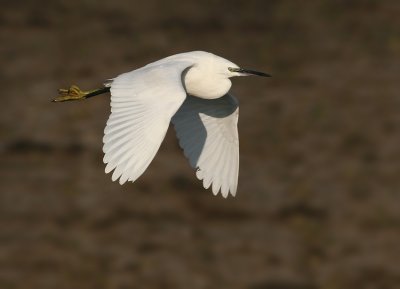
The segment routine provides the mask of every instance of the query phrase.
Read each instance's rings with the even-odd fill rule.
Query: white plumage
[[[159,148],[171,121],[174,125],[181,146],[192,167],[196,169],[196,176],[202,181],[205,188],[211,187],[215,196],[220,190],[224,197],[236,194],[239,168],[239,144],[237,128],[238,116],[238,102],[229,92],[231,85],[230,77],[250,75],[269,76],[263,73],[242,69],[230,61],[207,52],[196,51],[174,55],[152,63],[133,71],[122,74],[105,85],[110,87],[111,97],[111,113],[104,132],[103,145],[105,169],[106,173],[113,171],[112,181],[119,179],[120,184],[130,181],[135,181],[146,170]]]
[[[183,148],[185,156],[189,159],[190,164],[193,168],[197,168],[196,176],[203,181],[203,186],[207,189],[212,183],[212,190],[215,196],[220,189],[222,194],[225,198],[230,190],[233,197],[236,193],[239,165],[239,144],[237,127],[238,115],[238,101],[232,96],[228,94],[215,100],[200,99],[189,95],[181,107],[172,119],[179,141],[180,146]]]

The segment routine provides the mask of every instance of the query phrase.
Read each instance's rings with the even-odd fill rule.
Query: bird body
[[[111,113],[104,131],[103,146],[105,169],[106,174],[113,171],[112,181],[119,179],[120,184],[130,181],[134,182],[147,168],[157,152],[166,133],[170,122],[174,125],[181,146],[192,167],[196,169],[196,176],[202,181],[205,188],[212,186],[212,190],[215,195],[220,191],[224,197],[236,194],[239,165],[239,144],[237,128],[238,114],[238,101],[229,92],[231,85],[230,77],[251,75],[270,76],[264,73],[240,68],[230,61],[208,52],[196,51],[174,55],[151,63],[141,68],[120,75],[105,84],[111,93]],[[61,96],[54,101],[60,101],[85,98],[102,93],[105,88],[85,93],[74,87],[69,90],[60,90]]]
[[[223,58],[208,52],[199,51],[182,53],[167,57],[149,64],[143,67],[121,75],[116,78],[129,76],[133,77],[138,73],[136,72],[153,71],[151,73],[155,74],[159,71],[162,75],[164,68],[168,68],[171,64],[176,65],[182,64],[185,68],[182,74],[182,78],[187,94],[205,99],[213,99],[221,97],[227,93],[231,87],[231,82],[229,77],[237,76],[237,73],[228,71],[227,67],[239,68],[237,65]]]

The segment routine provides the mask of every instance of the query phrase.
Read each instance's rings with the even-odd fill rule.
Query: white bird
[[[118,180],[121,185],[128,181],[134,182],[146,170],[159,148],[171,121],[174,126],[181,146],[192,167],[196,169],[197,178],[203,181],[203,185],[207,190],[211,185],[214,196],[220,191],[223,197],[227,197],[229,193],[234,197],[237,189],[239,165],[239,144],[237,127],[238,117],[238,100],[230,93],[231,83],[230,77],[253,75],[268,77],[269,74],[241,68],[232,62],[211,53],[200,51],[196,51],[173,55],[149,64],[141,68],[120,75],[104,84],[103,88],[85,92],[75,86],[59,90],[60,95],[52,101],[59,101],[83,99],[111,91],[111,113],[104,131],[103,146],[105,169],[106,174],[113,171],[112,180]]]

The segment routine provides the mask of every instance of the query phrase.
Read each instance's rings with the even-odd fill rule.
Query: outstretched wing
[[[206,99],[202,99],[188,95],[184,103],[172,118],[179,141],[180,146],[183,148],[185,156],[189,159],[190,163],[193,168],[197,168],[196,174],[199,180],[203,180],[203,184],[206,189],[212,184],[212,190],[215,196],[221,190],[222,196],[227,197],[229,192],[234,196],[236,194],[239,164],[239,144],[237,127],[238,117],[238,101],[231,94],[227,94],[221,98],[210,100]]]
[[[187,62],[175,62],[156,65],[149,65],[137,70],[120,75],[109,84],[111,93],[111,113],[104,131],[103,145],[104,161],[107,165],[104,172],[108,173],[114,170],[112,177],[113,182],[119,178],[120,185],[129,180],[133,182],[145,171],[157,152],[168,128],[171,118],[182,104],[186,96],[186,92],[183,86],[181,77],[184,70],[192,65]]]

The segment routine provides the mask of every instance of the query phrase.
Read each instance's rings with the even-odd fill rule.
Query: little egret
[[[118,180],[121,185],[128,181],[134,182],[146,170],[159,148],[166,134],[170,121],[174,125],[180,145],[191,166],[196,169],[196,175],[199,180],[203,180],[203,185],[207,190],[211,185],[214,196],[220,191],[225,198],[230,194],[235,197],[237,188],[239,165],[239,146],[237,126],[238,118],[238,100],[230,93],[231,83],[230,77],[254,75],[268,77],[268,74],[239,67],[230,61],[208,52],[195,51],[173,55],[149,64],[141,68],[120,75],[106,82],[102,88],[84,92],[74,85],[67,89],[59,89],[59,96],[52,101],[59,102],[84,99],[108,92],[111,92],[111,114],[104,129],[103,146],[105,169],[106,174],[113,171],[112,180]]]

